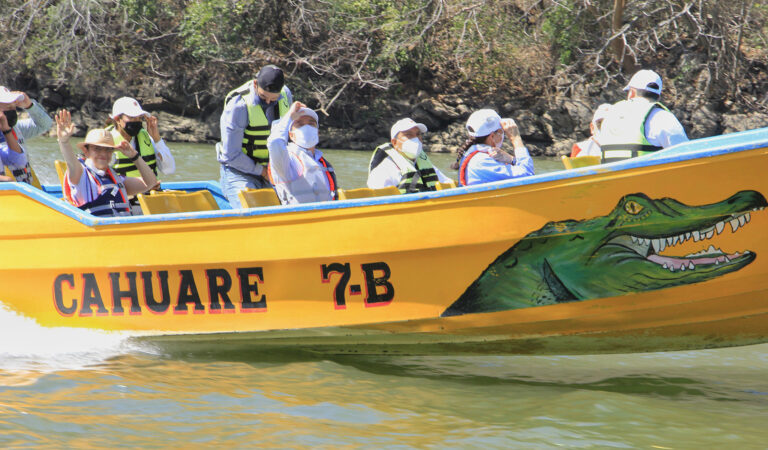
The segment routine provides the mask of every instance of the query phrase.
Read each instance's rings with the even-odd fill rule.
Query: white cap
[[[417,126],[422,133],[426,133],[428,130],[424,124],[416,122],[410,118],[405,118],[400,120],[399,120],[392,126],[390,136],[391,134],[391,139],[395,139],[398,133],[409,130]]]
[[[122,97],[115,101],[112,110],[111,118],[114,119],[123,114],[130,117],[150,116],[149,112],[144,111],[138,101],[130,97]]]
[[[470,137],[480,137],[487,136],[501,128],[501,118],[493,109],[482,109],[472,113],[468,119],[466,126],[468,133]]]
[[[627,91],[631,88],[640,89],[660,96],[662,89],[662,78],[654,71],[645,69],[639,71],[633,75],[628,84],[623,91]]]
[[[319,126],[319,120],[318,116],[315,111],[309,108],[303,107],[305,108],[302,108],[297,111],[298,115],[297,118],[303,116],[308,116],[314,118],[315,120],[318,124]]]
[[[592,119],[592,123],[594,123],[597,127],[597,122],[604,119],[608,117],[612,105],[607,103],[602,103],[604,104],[599,105],[594,114]]]
[[[0,85],[0,103],[12,103],[23,98],[23,94],[19,93],[14,93],[5,87]]]

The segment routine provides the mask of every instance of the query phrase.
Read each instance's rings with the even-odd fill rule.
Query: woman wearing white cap
[[[475,111],[468,119],[466,127],[470,137],[458,151],[457,162],[452,167],[459,170],[459,182],[461,186],[465,186],[515,178],[534,174],[533,161],[520,136],[516,123],[511,119],[501,119],[497,113],[489,108]],[[505,152],[501,148],[505,135],[512,141],[515,154],[514,158]]]
[[[396,186],[403,194],[407,193],[427,191],[435,191],[437,182],[448,183],[452,180],[446,176],[436,167],[432,163],[423,149],[422,138],[423,134],[427,132],[427,128],[424,124],[416,122],[409,118],[398,120],[391,128],[391,141],[377,147],[374,151],[369,164],[367,186],[373,189],[378,189],[390,186]]]
[[[267,144],[269,155],[269,177],[282,204],[294,204],[336,200],[338,187],[334,169],[316,146],[319,141],[317,114],[300,102],[294,102],[287,113],[274,123]]]
[[[129,97],[122,97],[115,101],[107,130],[111,132],[116,144],[126,141],[140,153],[141,157],[157,176],[158,169],[164,174],[172,174],[175,170],[175,161],[168,147],[160,135],[156,117],[152,116],[142,108],[138,101]],[[122,155],[118,155],[113,168],[121,176],[140,177],[138,166]],[[146,119],[146,129],[142,121]]]
[[[148,190],[158,184],[157,178],[135,149],[126,141],[116,144],[111,133],[104,129],[93,129],[88,132],[83,143],[77,145],[87,159],[80,159],[75,155],[69,140],[74,130],[70,113],[64,110],[59,112],[56,116],[58,142],[68,167],[63,188],[65,198],[75,206],[96,216],[118,216],[131,215],[131,209],[128,201],[128,197]],[[136,164],[141,177],[125,177],[115,173],[109,166],[116,147],[130,161]]]

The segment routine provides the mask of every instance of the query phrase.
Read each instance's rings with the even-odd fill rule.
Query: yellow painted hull
[[[553,222],[590,220],[608,215],[627,194],[642,193],[650,199],[672,198],[685,205],[710,205],[744,190],[768,194],[768,150],[764,147],[614,170],[590,167],[571,175],[480,190],[458,189],[434,193],[305,207],[190,214],[168,220],[84,220],[66,205],[53,207],[21,186],[0,190],[5,257],[0,263],[0,300],[9,309],[49,327],[74,327],[132,332],[162,343],[179,343],[213,349],[229,344],[306,348],[319,351],[362,353],[526,353],[582,353],[669,350],[751,344],[768,341],[768,211],[752,211],[750,224],[715,236],[716,246],[742,252],[748,249],[755,259],[741,269],[705,281],[619,295],[451,315],[445,313],[487,272],[489,265],[531,233]],[[699,252],[702,244],[689,241],[676,245],[675,254]]]

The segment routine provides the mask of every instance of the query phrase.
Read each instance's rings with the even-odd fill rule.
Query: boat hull
[[[0,300],[8,309],[48,327],[71,327],[127,332],[162,345],[284,347],[336,353],[475,354],[551,354],[656,351],[753,344],[768,341],[768,237],[768,212],[763,211],[768,184],[765,174],[767,155],[764,134],[721,143],[719,151],[694,151],[560,173],[492,185],[412,195],[309,205],[99,220],[24,186],[0,187],[3,216],[5,258],[0,265]],[[626,256],[637,240],[641,255]],[[694,230],[702,239],[684,238]],[[669,248],[654,248],[664,238]],[[707,245],[723,249],[707,253]],[[647,271],[642,280],[632,274]]]

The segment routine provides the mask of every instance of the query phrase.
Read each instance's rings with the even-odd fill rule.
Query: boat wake
[[[130,341],[131,334],[114,332],[61,327],[49,328],[41,326],[31,319],[19,315],[0,303],[0,356],[0,374],[7,375],[18,371],[49,372],[63,370],[78,370],[91,368],[117,356],[139,352],[146,353],[152,350],[147,348],[140,348],[138,344]]]

